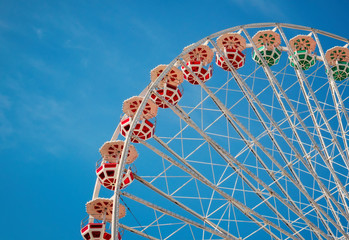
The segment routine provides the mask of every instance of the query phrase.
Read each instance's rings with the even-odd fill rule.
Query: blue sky
[[[91,198],[95,178],[94,163],[99,157],[98,150],[105,140],[109,140],[121,114],[122,101],[140,92],[149,83],[149,71],[159,64],[169,63],[186,46],[212,33],[237,25],[259,22],[284,22],[308,26],[331,32],[349,38],[348,17],[344,10],[349,8],[349,1],[307,1],[235,0],[207,1],[100,1],[14,1],[0,1],[0,156],[3,172],[0,176],[1,185],[1,230],[3,239],[23,239],[23,234],[30,239],[80,239],[79,222],[85,215],[85,202]]]

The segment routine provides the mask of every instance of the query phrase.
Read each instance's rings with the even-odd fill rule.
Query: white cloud
[[[48,148],[48,146],[53,144],[55,140],[63,137],[65,129],[71,126],[68,109],[69,102],[66,100],[58,100],[51,96],[46,96],[38,91],[30,91],[21,83],[21,76],[17,76],[15,80],[4,82],[3,89],[5,89],[4,93],[0,95],[0,149],[7,149],[13,147],[14,144],[22,143],[26,141],[26,139],[30,139],[32,145],[48,145],[42,147],[40,151],[52,152],[52,148]],[[58,150],[57,145],[54,149]],[[68,132],[66,136],[70,136]]]
[[[255,13],[257,12],[261,15],[267,17],[279,17],[286,18],[287,16],[279,6],[281,6],[280,5],[276,3],[280,3],[283,1],[263,0],[231,0],[231,2],[237,4],[242,9],[246,12],[251,12]]]
[[[14,130],[14,127],[12,123],[7,116],[6,116],[4,111],[2,110],[0,110],[0,141],[3,142],[8,142],[6,143],[12,145],[11,143],[6,141],[6,140],[9,136],[13,134]],[[1,144],[0,147],[2,149],[7,147],[3,144]]]
[[[151,28],[149,23],[143,22],[136,18],[132,18],[131,20],[131,24],[135,27],[137,31],[143,35],[144,35],[144,37],[149,39],[150,41],[160,43],[160,39],[159,39],[157,31],[156,31],[150,30],[156,28],[156,25],[155,27],[153,23],[151,26]],[[158,32],[162,32],[160,31],[158,31]]]
[[[8,109],[10,108],[12,104],[8,96],[1,94],[0,95],[0,110],[4,109]]]
[[[40,41],[43,37],[43,30],[39,28],[34,27],[34,30],[39,40],[40,38]]]
[[[12,105],[12,103],[8,97],[2,94],[0,94],[0,132],[1,140],[3,140],[13,132],[13,127],[11,122],[7,116],[6,115],[6,114],[11,107]]]
[[[0,29],[9,29],[10,27],[7,22],[6,24],[5,22],[0,20]]]

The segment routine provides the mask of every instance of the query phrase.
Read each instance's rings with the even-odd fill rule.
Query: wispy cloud
[[[266,17],[278,17],[287,18],[287,16],[283,11],[279,4],[283,2],[282,1],[262,0],[229,0],[233,3],[238,5],[243,11],[248,12],[253,12],[254,14],[258,13],[263,16]]]
[[[160,31],[154,31],[155,28],[156,30],[156,26],[154,26],[154,24],[147,23],[140,20],[136,18],[132,18],[131,21],[131,23],[135,29],[137,31],[145,37],[143,38],[147,38],[152,42],[160,42],[158,32],[162,32]]]
[[[43,59],[31,56],[23,56],[23,59],[26,64],[32,68],[32,70],[33,70],[41,75],[45,75],[48,77],[52,78],[56,78],[59,76],[63,77],[64,73],[63,71],[59,70],[60,69],[44,61]]]
[[[39,40],[40,38],[40,41],[43,37],[43,30],[40,28],[38,28],[34,27],[34,30]]]
[[[0,109],[8,109],[10,108],[12,104],[8,97],[4,95],[0,94]]]
[[[8,96],[7,96],[0,94],[0,140],[3,141],[10,135],[13,133],[14,129],[12,122],[10,120],[9,116],[7,116],[7,112],[8,112],[12,105],[12,104]],[[2,146],[0,146],[0,147],[4,147]]]
[[[1,20],[0,21],[0,29],[9,29],[10,28],[9,24]]]
[[[0,149],[12,148],[15,142],[16,144],[25,142],[25,139],[31,139],[33,145],[48,145],[39,150],[43,152],[49,152],[54,150],[58,150],[57,146],[54,148],[50,148],[51,145],[58,145],[54,144],[56,140],[62,138],[62,135],[69,136],[69,134],[63,131],[71,125],[71,120],[69,117],[69,102],[64,99],[58,100],[51,96],[40,93],[40,91],[28,91],[24,84],[21,84],[21,77],[19,74],[16,79],[9,80],[3,83],[3,89],[7,89],[0,95]]]

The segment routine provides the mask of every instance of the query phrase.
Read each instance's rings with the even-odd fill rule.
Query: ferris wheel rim
[[[176,61],[179,59],[188,52],[190,51],[197,46],[211,39],[216,37],[216,35],[219,35],[227,32],[236,31],[236,28],[244,30],[245,26],[246,28],[265,27],[269,27],[273,26],[278,27],[280,26],[277,24],[259,24],[255,25],[251,24],[251,25],[235,27],[233,28],[227,29],[212,35],[197,42],[188,47],[179,55],[172,61]],[[305,27],[301,28],[300,26],[295,27],[295,25],[292,25],[292,29],[293,28],[304,30],[314,31],[314,29]],[[152,91],[152,87],[150,87],[149,89],[148,87],[148,92],[150,92]],[[326,35],[330,35],[332,34],[326,33]],[[145,96],[145,100],[147,95],[147,93]],[[319,29],[318,32],[321,32]],[[140,109],[141,110],[142,110],[141,106]],[[162,79],[158,80],[159,81],[162,81],[160,80]],[[157,81],[154,82],[155,84]],[[154,89],[156,87],[155,85]],[[159,78],[161,77],[160,75]]]
[[[147,92],[151,92],[156,88],[167,73],[171,68],[175,66],[177,61],[183,56],[192,50],[199,45],[204,43],[210,39],[216,38],[223,34],[238,31],[244,29],[262,28],[273,27],[277,28],[277,27],[293,29],[307,31],[316,33],[335,39],[345,42],[349,45],[349,38],[345,38],[335,34],[329,32],[314,28],[294,24],[273,22],[267,23],[254,23],[236,26],[219,31],[203,38],[194,43],[187,47],[178,55],[170,62],[164,70],[165,74],[158,76],[154,81],[150,82],[146,87],[139,95],[144,97]],[[119,134],[119,124],[116,128],[112,136],[110,141],[116,140]],[[143,107],[142,104],[139,108],[143,110],[146,104],[146,102]],[[282,51],[287,51],[287,49],[281,48]],[[149,96],[146,101],[150,98]],[[133,119],[136,120],[136,118]]]
[[[143,101],[136,112],[134,117],[129,131],[125,138],[124,147],[120,159],[120,163],[118,169],[118,176],[116,186],[121,186],[121,172],[125,164],[126,160],[127,154],[126,154],[131,143],[131,138],[132,132],[135,127],[136,122],[140,119],[141,114],[147,102],[150,98],[152,91],[156,88],[158,84],[171,68],[181,61],[182,56],[186,54],[197,46],[213,39],[225,33],[234,32],[239,30],[244,31],[244,29],[261,28],[273,27],[281,29],[283,28],[287,28],[299,30],[309,31],[313,33],[318,34],[324,35],[344,42],[349,44],[349,39],[344,38],[327,32],[308,27],[297,25],[281,23],[257,23],[253,24],[242,25],[230,28],[217,32],[206,37],[198,41],[190,46],[170,62],[165,69],[154,82],[151,82],[142,93]],[[118,211],[117,206],[114,209],[113,217],[112,232],[117,237],[118,221]],[[118,195],[119,197],[120,188],[116,187],[114,197],[115,206],[119,204]],[[111,140],[112,141],[116,140],[118,133],[117,134],[119,126],[118,126]],[[97,181],[93,196],[95,199],[97,195],[96,192],[98,187]],[[282,49],[285,51],[289,51],[289,47],[288,49]],[[323,59],[325,63],[327,59]],[[284,42],[288,43],[287,41]]]

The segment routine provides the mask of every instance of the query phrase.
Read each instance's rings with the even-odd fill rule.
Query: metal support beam
[[[338,226],[340,227],[339,231],[344,235],[346,235],[345,230],[344,232],[343,227],[340,222],[337,213],[334,209],[331,203],[330,198],[332,201],[343,215],[347,217],[349,217],[348,216],[341,206],[339,204],[335,198],[331,195],[326,187],[319,178],[316,173],[315,170],[311,164],[311,162],[306,159],[307,158],[303,159],[303,157],[298,152],[296,148],[291,149],[296,153],[297,157],[301,160],[303,164],[311,174],[317,182],[322,190],[326,194],[326,198],[328,203],[328,205],[331,209],[333,215],[335,216],[337,224],[334,226]],[[248,33],[244,28],[243,31],[246,36],[252,45],[254,50],[262,62],[264,70],[267,75],[272,87],[275,88],[275,87],[274,84],[278,86],[279,88],[279,84],[278,82],[273,75],[273,74],[270,69],[265,60],[258,50],[252,39]],[[277,92],[276,89],[274,90],[273,88],[274,92]],[[284,93],[283,91],[283,95],[288,96]],[[279,89],[281,92],[281,85]],[[303,88],[303,93],[305,93],[304,90]],[[308,161],[308,163],[304,162]]]
[[[257,145],[262,151],[282,172],[286,176],[290,179],[301,192],[306,194],[306,197],[311,199],[310,195],[305,191],[303,191],[304,187],[300,187],[287,172],[278,162],[264,147],[250,132],[212,92],[186,65],[182,60],[181,62],[182,66],[184,66],[189,73],[195,76],[196,80],[199,84],[206,92],[211,98],[216,105],[222,112],[230,124],[235,130],[239,135],[246,145],[254,155],[267,172],[282,192],[293,206],[298,212],[302,218],[308,225],[312,229],[312,224],[303,214],[296,204],[294,204],[291,198],[287,192],[275,177],[274,172],[269,169],[263,160],[258,154],[252,146]],[[263,194],[260,194],[256,188],[252,187],[255,192],[265,203],[284,223],[287,226],[300,238],[303,239],[299,234],[289,222],[268,202]],[[253,144],[245,138],[244,134],[238,129],[241,128],[248,137],[252,140]],[[229,67],[233,68],[228,60],[224,59]],[[272,141],[276,144],[278,142]],[[221,56],[224,58],[226,56]]]
[[[344,187],[336,173],[331,163],[329,162],[330,156],[328,152],[322,137],[319,138],[323,146],[324,151],[326,156],[323,155],[316,144],[316,142],[310,134],[309,133],[309,137],[316,149],[319,153],[323,159],[325,164],[330,171],[334,179],[336,185],[340,190],[339,195],[341,196],[343,204],[346,208],[346,209],[348,213],[348,207],[345,198],[349,199],[349,196],[347,191]],[[282,37],[288,48],[288,54],[293,58],[294,58],[293,54],[290,50],[291,48],[283,31],[281,27],[278,27],[280,33]],[[295,62],[297,67],[295,70],[302,79],[304,82],[306,78],[304,74],[300,69],[301,69],[299,63],[294,59]],[[314,37],[317,39],[317,43],[321,53],[323,53],[323,51],[317,37],[316,33],[314,33]],[[307,132],[308,135],[308,130],[307,128],[299,116],[297,115],[302,126]],[[335,104],[336,103],[332,84],[329,84],[331,89],[334,100]],[[338,120],[340,120],[340,115],[338,111],[338,106],[335,106],[336,111]],[[319,136],[321,136],[321,131],[317,126],[316,130]],[[326,67],[326,63],[328,67],[328,65],[325,58],[323,54],[322,54],[323,60]],[[344,130],[341,121],[339,124],[343,130],[342,135]],[[348,161],[346,157],[345,159],[343,159],[345,163]],[[346,138],[344,137],[345,142],[346,143]],[[343,157],[344,153],[340,155]],[[312,120],[316,123],[315,119]],[[346,149],[347,147],[347,143],[346,145],[345,143]],[[334,84],[334,81],[332,77],[333,82]],[[332,83],[331,81],[330,79],[330,83]],[[338,96],[339,98],[340,100],[340,96]],[[345,132],[344,135],[345,137]]]
[[[277,148],[293,175],[297,182],[295,182],[289,174],[276,162],[275,164],[282,170],[284,175],[288,177],[297,188],[305,195],[308,200],[315,208],[319,217],[323,219],[321,213],[328,217],[331,222],[331,218],[327,214],[312,198],[307,192],[302,184],[302,182],[294,171],[292,165],[287,159],[284,155],[276,140],[273,136],[273,134],[270,130],[265,124],[260,114],[255,106],[255,102],[267,117],[275,129],[279,130],[278,131],[291,148],[296,154],[296,157],[302,161],[303,157],[297,150],[289,140],[286,135],[272,117],[262,104],[254,94],[249,88],[227,59],[223,52],[219,49],[215,42],[211,41],[211,43],[215,48],[219,55],[223,57],[241,89],[245,95],[250,105],[260,120],[268,134],[271,139]],[[322,219],[322,221],[329,233],[332,233],[331,228],[327,227],[326,220]],[[336,223],[332,221],[332,224],[337,225]],[[340,229],[342,227],[336,226]]]
[[[146,142],[141,141],[142,144],[163,158],[190,175],[218,193],[227,200],[235,207],[239,210],[259,226],[271,236],[275,238],[275,239],[279,239],[275,234],[266,227],[268,225],[274,228],[292,239],[297,239],[291,235],[283,229],[278,226],[264,217],[242,203],[235,199],[212,183],[206,178],[200,174],[196,174],[196,170],[193,171],[186,167],[185,167],[174,160],[170,157]],[[185,160],[183,159],[177,154],[172,150],[171,154],[175,155],[176,158],[185,165],[187,165]],[[263,224],[259,221],[256,217],[262,220]]]
[[[325,53],[324,52],[320,41],[319,40],[317,33],[313,30],[313,34],[315,39],[321,56],[322,56],[323,60],[327,73],[328,78],[329,80],[329,84],[335,106],[335,107],[338,123],[340,126],[342,136],[345,148],[347,158],[343,160],[348,164],[347,166],[349,166],[349,159],[348,161],[349,155],[349,149],[346,137],[345,129],[341,120],[341,115],[339,111],[341,109],[344,116],[346,120],[347,124],[349,124],[349,117],[346,108],[339,92],[335,81],[332,75],[332,71],[325,57]]]
[[[160,195],[178,206],[194,216],[212,227],[216,230],[227,236],[227,238],[232,239],[238,240],[238,238],[234,236],[208,219],[208,218],[202,216],[176,199],[172,196],[165,193],[151,184],[141,177],[134,173],[135,174],[133,174],[136,180],[137,180],[144,185]]]
[[[145,94],[142,102],[137,110],[133,119],[130,125],[130,128],[126,135],[123,149],[117,169],[116,176],[115,190],[113,197],[113,212],[111,228],[112,228],[112,240],[118,240],[118,229],[119,217],[118,219],[119,211],[118,207],[120,202],[119,194],[122,176],[122,172],[124,168],[127,156],[132,134],[141,115],[146,105],[146,104],[150,97],[152,92],[158,84],[166,75],[175,64],[178,61],[175,58],[167,67],[158,77],[153,83],[151,83]]]
[[[198,228],[211,233],[217,236],[221,237],[225,239],[235,239],[237,238],[232,238],[216,230],[207,227],[203,225],[189,219],[170,211],[166,209],[149,202],[136,196],[126,192],[121,192],[122,195],[126,197],[142,204],[148,207],[165,214]]]
[[[123,224],[119,223],[119,227],[128,231],[136,234],[145,238],[152,240],[160,240],[160,239],[150,236],[149,235],[134,228],[127,226]]]

